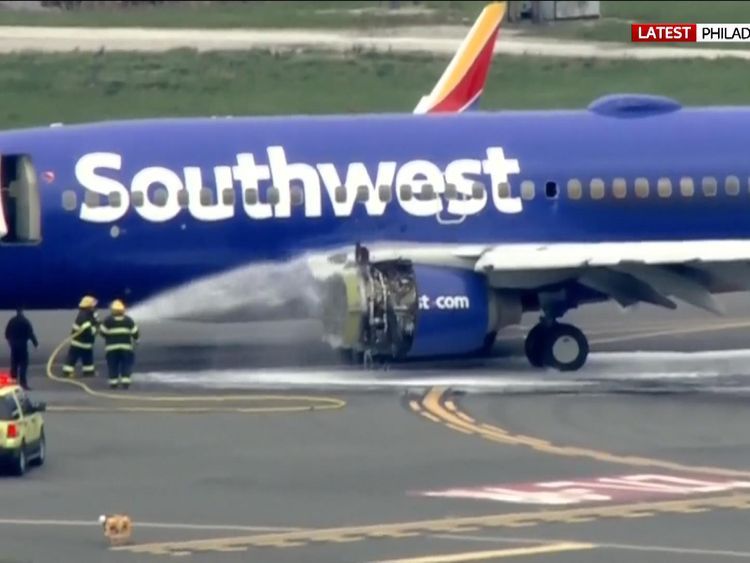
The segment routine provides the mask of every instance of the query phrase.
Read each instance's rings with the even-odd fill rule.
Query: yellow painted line
[[[468,423],[473,424],[476,422],[475,420],[464,413],[462,412],[456,412],[456,415],[463,420]]]
[[[426,418],[436,423],[440,423],[440,419],[436,416],[428,412],[424,411],[420,411],[420,414]]]
[[[466,434],[474,434],[474,432],[468,429],[466,429],[462,427],[456,426],[450,423],[446,423],[446,426],[456,431]]]
[[[303,546],[315,542],[324,543],[345,541],[354,542],[377,538],[390,537],[396,534],[422,535],[452,532],[483,528],[509,528],[554,523],[564,523],[568,520],[578,518],[619,518],[647,512],[655,514],[679,514],[687,508],[700,508],[749,509],[750,494],[734,494],[736,495],[612,505],[605,505],[476,516],[419,521],[273,533],[196,540],[161,542],[112,547],[111,550],[162,555],[215,552],[218,548],[283,547]]]
[[[525,446],[539,452],[562,457],[581,457],[614,464],[638,467],[656,467],[675,471],[737,477],[750,478],[750,471],[739,470],[709,466],[696,466],[638,456],[616,454],[604,451],[581,447],[559,446],[542,439],[528,436],[511,434],[508,430],[485,423],[478,424],[469,422],[457,416],[460,411],[452,412],[443,406],[443,400],[448,390],[440,387],[435,387],[426,394],[422,401],[424,408],[449,428],[459,427],[463,433],[470,432],[475,433],[485,439],[509,445]]]
[[[71,413],[101,413],[134,412],[174,413],[179,414],[220,413],[240,413],[247,414],[307,412],[319,409],[314,405],[310,406],[290,406],[268,407],[169,407],[143,406],[119,407],[55,406],[46,407],[48,412]]]
[[[569,551],[592,549],[597,546],[587,543],[561,542],[561,543],[532,547],[518,548],[473,552],[445,555],[439,555],[383,561],[379,563],[458,563],[462,562],[523,556]]]

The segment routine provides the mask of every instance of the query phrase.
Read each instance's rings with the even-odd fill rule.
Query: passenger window
[[[303,204],[304,200],[304,192],[302,187],[298,186],[292,186],[290,189],[291,204],[295,206],[299,206]]]
[[[361,203],[365,203],[369,200],[370,192],[369,188],[364,185],[358,186],[357,195],[357,201]]]
[[[184,208],[188,207],[189,203],[189,192],[185,189],[180,189],[178,192],[178,203],[180,207]]]
[[[154,195],[154,204],[162,207],[166,205],[168,197],[168,193],[165,187],[160,187],[155,190]]]
[[[132,202],[135,207],[142,207],[144,203],[144,195],[142,191],[137,191],[132,193]]]
[[[669,198],[672,194],[672,186],[670,178],[659,178],[657,185],[657,190],[659,197],[664,198]]]
[[[96,207],[100,206],[100,194],[95,192],[89,191],[87,190],[85,197],[85,202],[88,207]]]
[[[556,182],[548,181],[545,185],[545,192],[547,197],[553,199],[558,197],[558,188]]]
[[[533,181],[526,180],[521,183],[521,197],[525,200],[533,200],[535,196],[535,185]]]
[[[224,205],[229,206],[234,205],[234,190],[231,188],[225,188],[222,192],[222,201]]]
[[[258,191],[255,189],[247,189],[244,193],[245,203],[248,205],[256,205],[258,202]]]
[[[75,191],[71,190],[65,190],[62,195],[62,202],[63,208],[67,211],[74,211],[77,206],[77,195]]]
[[[510,192],[510,186],[507,182],[503,182],[498,185],[498,194],[500,198],[509,198],[511,197]]]
[[[121,196],[120,192],[114,191],[110,193],[108,197],[109,205],[113,207],[119,207],[122,205]]]
[[[387,185],[381,185],[378,189],[380,201],[384,203],[390,202],[392,196],[391,187]],[[454,190],[455,192],[455,186],[452,186]],[[451,187],[450,184],[447,188]]]
[[[738,176],[728,176],[725,181],[725,191],[727,195],[734,196],[738,196],[740,192],[740,182]]]
[[[335,192],[335,198],[338,204],[339,203],[345,203],[346,201],[347,192],[346,188],[342,185],[336,187]]]
[[[614,197],[618,199],[623,199],[627,197],[627,183],[626,179],[622,178],[614,178],[612,185],[612,192]]]
[[[579,200],[582,196],[582,185],[580,181],[576,179],[572,179],[568,181],[567,185],[568,199]]]
[[[590,181],[590,186],[591,198],[595,200],[603,199],[605,195],[605,185],[603,179],[596,178]]]
[[[446,184],[445,188],[444,197],[449,200],[458,200],[458,193],[456,185],[452,184]],[[387,201],[382,198],[381,196],[381,201]],[[382,188],[385,186],[381,186],[381,190]]]
[[[16,420],[21,417],[15,400],[10,394],[0,398],[0,420],[5,421]]]
[[[202,206],[209,206],[213,204],[213,195],[212,190],[206,188],[202,188],[200,192],[200,202]]]
[[[637,178],[635,182],[635,193],[638,198],[646,198],[649,196],[650,188],[648,179],[644,178]]]
[[[27,394],[22,391],[16,391],[16,399],[21,408],[21,411],[24,417],[25,416],[32,414],[32,404]]]
[[[418,194],[417,199],[422,201],[434,199],[435,195],[434,187],[430,184],[424,184],[420,186],[420,190]]]
[[[411,200],[411,194],[412,196],[411,187],[408,185],[402,185],[399,187],[400,195],[400,199],[404,201],[408,201]]]
[[[683,177],[680,181],[680,189],[682,197],[693,197],[695,192],[693,179],[688,177]]]
[[[278,188],[274,187],[270,187],[267,194],[268,196],[268,203],[275,205],[279,204],[280,198],[280,193]]]
[[[479,182],[474,182],[472,189],[472,199],[482,199],[484,195],[485,191],[485,187],[483,183]]]
[[[715,197],[717,194],[717,180],[713,177],[703,177],[702,183],[703,193],[705,197]]]

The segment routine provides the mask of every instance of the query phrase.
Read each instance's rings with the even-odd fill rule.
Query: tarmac
[[[70,313],[29,313],[42,340],[31,381],[34,399],[47,401],[48,462],[20,479],[0,476],[0,495],[4,508],[0,524],[0,561],[227,561],[423,562],[520,560],[547,561],[698,561],[749,558],[750,458],[747,407],[750,376],[744,342],[750,334],[750,307],[742,294],[722,299],[731,313],[722,319],[686,307],[670,313],[648,308],[626,315],[609,306],[583,308],[570,316],[592,336],[592,356],[587,371],[572,375],[532,371],[513,355],[523,331],[509,332],[498,342],[499,356],[483,366],[416,367],[375,374],[343,368],[311,347],[317,337],[308,325],[277,324],[272,331],[244,324],[244,331],[169,322],[147,327],[134,389],[110,392],[97,377],[87,390],[43,377],[40,361],[68,331]],[[128,545],[110,548],[96,520],[100,513],[124,512],[134,518],[134,533]],[[250,390],[239,382],[216,389],[187,382],[206,378],[207,367],[219,381],[226,370],[243,373]],[[183,377],[177,383],[149,376],[158,368]],[[513,391],[502,382],[525,380],[528,388]],[[266,385],[258,372],[277,374],[277,385]],[[218,345],[223,330],[234,344],[228,351]],[[369,377],[382,385],[359,387],[355,381]],[[311,370],[332,380],[306,378]],[[283,347],[298,353],[284,357]]]

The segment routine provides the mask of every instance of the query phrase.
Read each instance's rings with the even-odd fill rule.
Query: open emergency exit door
[[[5,245],[14,244],[34,244],[41,241],[41,206],[37,176],[30,155],[1,155],[0,160],[0,202],[2,206],[0,217],[0,232],[2,236],[0,243]]]

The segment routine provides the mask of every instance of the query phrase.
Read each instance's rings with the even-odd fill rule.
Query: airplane
[[[139,119],[21,129],[0,133],[0,176],[3,225],[0,308],[71,309],[85,293],[106,301],[123,298],[141,315],[204,320],[211,311],[239,309],[248,320],[269,319],[277,308],[292,319],[312,315],[320,319],[329,344],[354,361],[484,356],[501,330],[519,324],[525,312],[541,316],[525,338],[526,357],[537,368],[572,372],[585,365],[590,347],[582,330],[561,320],[570,309],[611,300],[626,308],[643,302],[674,310],[679,300],[721,315],[715,294],[748,289],[750,169],[744,150],[750,145],[750,107],[686,107],[667,97],[631,93],[604,95],[579,110],[483,111],[478,108],[505,3],[492,3],[482,13],[435,87],[412,112],[352,115]],[[298,310],[288,305],[297,298],[303,303]]]

